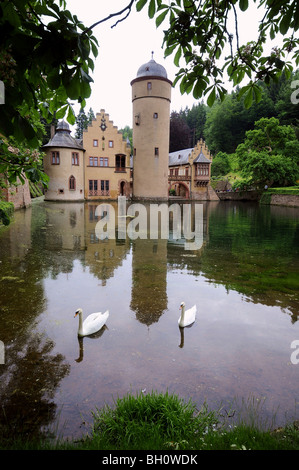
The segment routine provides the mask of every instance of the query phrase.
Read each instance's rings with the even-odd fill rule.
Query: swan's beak
[[[74,316],[74,319],[78,314],[78,312],[76,312]]]

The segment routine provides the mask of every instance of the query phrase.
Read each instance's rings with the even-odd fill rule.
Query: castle
[[[84,132],[81,141],[72,137],[68,124],[63,121],[58,124],[54,135],[43,148],[45,152],[44,169],[50,180],[45,196],[45,200],[66,201],[77,201],[106,199],[117,200],[118,196],[124,196],[138,200],[152,200],[167,201],[170,194],[186,199],[209,200],[219,200],[210,185],[210,171],[212,156],[203,141],[198,142],[195,148],[187,149],[169,154],[170,107],[172,82],[168,79],[166,69],[152,59],[138,69],[136,78],[132,80],[133,132],[133,156],[129,143],[123,139],[122,134],[110,119],[108,114],[102,109]]]

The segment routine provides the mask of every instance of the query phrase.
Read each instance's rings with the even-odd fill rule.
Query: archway
[[[126,181],[122,180],[121,182],[120,180],[119,189],[119,195],[122,196],[126,196]]]
[[[175,196],[186,199],[189,199],[190,195],[189,187],[184,182],[180,182],[176,181],[171,185],[171,189],[175,189]]]

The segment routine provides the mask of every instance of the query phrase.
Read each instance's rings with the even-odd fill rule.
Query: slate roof
[[[195,163],[211,163],[211,160],[210,160],[204,156],[203,152],[201,151],[199,155],[192,161]]]
[[[70,135],[71,131],[70,131],[68,123],[64,121],[62,121],[57,124],[56,132],[52,139],[50,139],[48,143],[43,146],[43,148],[55,147],[70,148],[75,149],[84,150],[83,145],[81,139],[76,139]]]
[[[185,149],[173,152],[169,154],[169,166],[180,165],[187,164],[189,161],[189,156],[191,153],[193,149],[194,148],[187,148],[189,149]]]
[[[169,166],[183,165],[189,163],[189,157],[193,150],[193,148],[187,148],[189,149],[185,149],[170,153],[169,156]],[[202,151],[200,151],[200,152],[197,156],[193,161],[193,163],[211,163],[211,161],[206,157],[204,155]]]

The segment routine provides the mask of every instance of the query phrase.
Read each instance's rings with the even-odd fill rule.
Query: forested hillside
[[[298,139],[299,133],[299,109],[298,98],[291,100],[291,95],[295,96],[294,82],[299,80],[299,70],[297,70],[289,80],[282,76],[277,83],[271,82],[268,86],[261,83],[263,91],[259,103],[254,102],[250,108],[246,109],[244,105],[244,98],[238,99],[238,88],[228,94],[224,101],[218,101],[210,108],[202,102],[193,105],[191,109],[187,107],[171,114],[170,152],[193,146],[202,136],[214,156],[219,152],[234,153],[238,145],[244,141],[246,131],[253,129],[255,122],[264,117],[276,117],[281,125],[291,125],[294,129]]]

